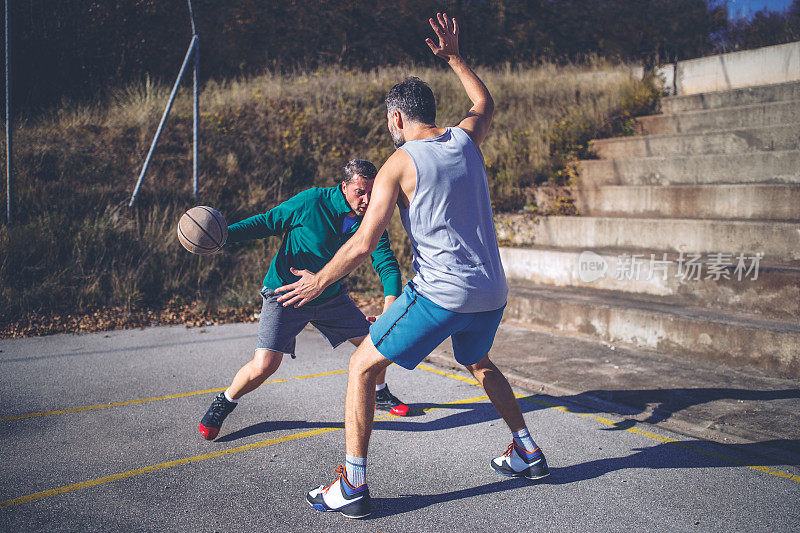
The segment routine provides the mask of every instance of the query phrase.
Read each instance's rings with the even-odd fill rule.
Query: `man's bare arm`
[[[275,292],[286,292],[277,299],[284,305],[299,307],[319,296],[326,287],[347,275],[362,263],[376,248],[380,239],[390,220],[397,202],[400,179],[407,154],[402,151],[396,151],[384,164],[375,179],[368,209],[357,231],[337,252],[331,260],[316,274],[306,270],[291,269],[292,273],[300,277],[297,282],[277,288]]]
[[[459,28],[456,19],[450,19],[446,13],[437,13],[436,19],[430,17],[429,22],[438,36],[439,42],[438,46],[430,39],[425,39],[434,54],[446,60],[458,77],[473,105],[466,116],[457,126],[467,132],[475,144],[479,146],[487,135],[492,121],[494,109],[494,103],[490,93],[484,84],[466,63],[460,55],[458,45]]]

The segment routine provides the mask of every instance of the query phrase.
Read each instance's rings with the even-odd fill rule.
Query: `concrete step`
[[[780,150],[800,150],[800,124],[784,124],[783,125],[723,130],[712,132],[652,135],[591,140],[590,144],[596,155],[603,159],[614,159],[659,156],[678,156],[712,154],[730,154]]]
[[[501,247],[500,251],[506,275],[512,281],[525,281],[539,286],[585,288],[630,294],[649,295],[661,302],[753,314],[764,318],[792,321],[800,326],[800,265],[771,265],[765,262],[754,265],[752,259],[745,259],[743,268],[737,270],[738,259],[734,256],[725,259],[729,266],[705,256],[692,267],[677,254],[651,251],[632,255],[628,250],[596,252],[555,248],[534,247],[518,248]],[[721,265],[720,275],[715,274]]]
[[[800,377],[800,326],[784,321],[761,319],[747,315],[662,303],[630,295],[585,289],[539,287],[526,283],[512,282],[504,317],[508,320],[515,320],[535,329],[599,339],[607,342],[657,350],[660,354],[671,353],[721,362],[734,366],[761,368],[785,377]]]
[[[757,86],[725,91],[661,98],[661,108],[663,113],[671,114],[697,110],[740,106],[791,100],[800,100],[800,82],[789,82],[777,84]]]
[[[787,222],[800,221],[800,183],[794,184],[752,184],[728,185],[626,186],[574,187],[570,191],[575,207],[580,215],[596,217],[669,218],[686,218],[701,219],[782,221]],[[547,187],[540,187],[536,193],[538,206],[547,210],[545,197]]]
[[[780,263],[800,260],[800,223],[683,219],[646,219],[564,216],[554,216],[537,218],[529,215],[509,214],[496,217],[497,238],[505,245],[518,246],[538,246],[598,251],[623,249],[642,251],[683,252],[690,254],[708,254],[717,253],[754,255],[761,252],[766,260]]]
[[[800,99],[789,101],[746,106],[722,108],[676,114],[646,116],[637,118],[639,134],[665,134],[702,132],[795,123],[800,123]]]
[[[738,154],[720,154],[616,159],[584,160],[579,163],[580,172],[579,183],[584,186],[623,185],[666,185],[675,184],[800,183],[800,150],[787,150],[785,151],[761,152]]]

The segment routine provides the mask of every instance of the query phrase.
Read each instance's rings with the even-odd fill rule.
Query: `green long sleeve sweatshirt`
[[[344,218],[351,211],[339,186],[326,188],[315,187],[300,193],[270,210],[228,226],[228,244],[272,236],[283,235],[281,246],[271,263],[263,283],[265,287],[272,289],[295,282],[300,279],[289,271],[290,267],[317,272],[330,261],[341,246],[355,233],[361,222],[361,216],[347,232],[343,233]],[[377,247],[371,256],[373,267],[381,279],[385,295],[399,296],[401,292],[401,276],[398,263],[391,249],[388,234],[385,230]],[[310,305],[319,304],[334,297],[341,291],[340,280],[325,289]]]

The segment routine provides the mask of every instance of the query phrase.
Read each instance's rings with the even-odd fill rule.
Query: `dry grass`
[[[108,101],[89,106],[65,105],[48,116],[22,122],[16,134],[16,224],[0,227],[0,320],[16,320],[27,314],[87,312],[101,307],[158,308],[193,302],[209,308],[255,304],[258,288],[278,239],[235,246],[210,259],[189,255],[177,243],[173,229],[181,213],[191,205],[191,102],[189,90],[181,90],[134,211],[125,207],[171,88],[144,82],[115,91]],[[440,125],[457,123],[470,105],[456,77],[449,70],[409,67],[388,68],[364,73],[333,68],[289,75],[265,74],[254,78],[207,83],[201,95],[201,202],[217,207],[232,222],[266,210],[310,185],[331,186],[345,161],[355,156],[381,163],[394,150],[386,130],[383,97],[391,85],[411,74],[428,81],[437,96]],[[524,209],[525,189],[552,178],[559,181],[565,157],[580,150],[581,136],[602,130],[629,95],[648,94],[629,68],[597,61],[585,65],[479,69],[498,106],[493,128],[483,147],[496,207],[502,211]],[[377,291],[378,283],[369,266],[363,266],[351,276],[351,288],[361,292]],[[395,216],[391,230],[398,255],[408,276],[411,251]]]

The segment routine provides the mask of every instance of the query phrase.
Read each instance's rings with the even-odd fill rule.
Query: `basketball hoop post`
[[[189,11],[194,43],[193,86],[193,195],[196,202],[199,202],[199,187],[198,172],[199,168],[198,155],[199,114],[199,36],[197,35],[196,28],[191,0],[187,0]]]
[[[12,123],[10,100],[11,96],[9,66],[9,56],[10,58],[9,47],[10,42],[9,35],[9,17],[8,0],[5,0],[5,94],[6,132],[6,151],[7,155],[6,166],[7,204],[7,223],[11,225],[12,219]]]
[[[128,206],[133,207],[139,192],[142,183],[147,171],[153,154],[178,91],[182,79],[188,66],[190,59],[194,58],[193,67],[193,192],[195,200],[199,200],[198,167],[198,140],[199,118],[199,94],[198,90],[199,78],[199,36],[197,35],[191,0],[187,0],[192,30],[192,38],[178,75],[142,168]]]
[[[133,193],[128,207],[133,207],[144,177],[148,168],[154,151],[163,129],[165,123],[175,99],[183,76],[193,53],[197,37],[195,36],[192,40],[188,49],[165,109],[146,158]]]

